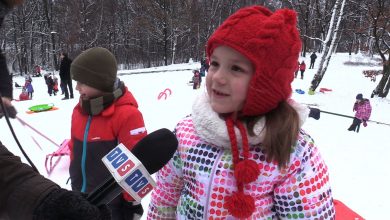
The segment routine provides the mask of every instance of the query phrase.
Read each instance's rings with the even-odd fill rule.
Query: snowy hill
[[[353,119],[322,113],[320,120],[308,119],[303,127],[315,140],[330,170],[330,178],[334,198],[340,200],[367,219],[384,219],[387,215],[386,205],[390,196],[390,173],[387,169],[390,165],[389,157],[390,153],[390,126],[369,123],[367,127],[362,127],[359,133],[347,131]],[[132,92],[137,100],[149,132],[165,127],[172,130],[180,119],[191,113],[192,100],[200,93],[205,92],[203,86],[198,90],[194,90],[186,84],[192,77],[192,69],[200,67],[199,63],[174,65],[140,70],[119,70],[120,77]],[[353,116],[352,107],[357,93],[362,93],[367,99],[376,85],[363,75],[362,71],[368,69],[381,69],[381,66],[346,66],[343,62],[356,60],[356,55],[350,57],[346,54],[334,54],[320,87],[333,90],[325,93],[317,92],[313,95],[293,93],[293,98],[298,102],[317,105],[322,110]],[[19,117],[54,141],[59,144],[70,135],[70,120],[72,111],[77,102],[78,92],[75,90],[75,99],[63,100],[61,95],[51,96],[47,95],[45,81],[41,78],[34,78],[32,83],[35,91],[33,100],[14,102]],[[22,145],[42,174],[46,176],[65,188],[71,188],[67,181],[69,175],[67,170],[68,158],[62,158],[52,174],[48,176],[45,169],[45,163],[46,155],[56,150],[56,146],[20,123],[16,120],[11,121]],[[371,120],[390,123],[390,99],[374,98],[370,100],[373,110]],[[13,152],[18,155],[22,155],[16,145],[6,124],[5,120],[0,120],[0,140]],[[317,69],[306,69],[304,80],[295,79],[292,85],[294,90],[301,89],[306,92],[310,86],[310,82]],[[53,111],[31,114],[26,114],[27,108],[33,105],[51,103],[60,109]],[[15,77],[14,81],[23,84],[24,78]],[[149,200],[148,196],[143,202],[146,211]],[[14,89],[15,98],[19,96],[20,89]],[[310,58],[305,58],[307,64]]]

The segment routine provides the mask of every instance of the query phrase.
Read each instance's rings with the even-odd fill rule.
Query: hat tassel
[[[243,148],[243,153],[244,159],[240,161],[236,138],[234,130],[234,122],[232,118],[228,117],[226,121],[228,132],[232,147],[233,160],[234,166],[234,174],[237,184],[238,191],[232,193],[232,195],[225,197],[225,206],[228,211],[232,215],[237,218],[247,218],[251,216],[255,210],[255,202],[254,198],[250,195],[246,195],[243,190],[243,184],[249,183],[254,181],[259,177],[260,171],[256,162],[248,159],[249,155],[249,150],[248,139],[245,128],[241,122],[237,121],[236,124],[239,129],[242,136]]]

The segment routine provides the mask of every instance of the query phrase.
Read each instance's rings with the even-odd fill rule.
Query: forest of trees
[[[14,10],[7,17],[3,28],[0,32],[1,47],[7,56],[11,72],[24,74],[32,72],[34,65],[40,65],[47,70],[54,70],[59,64],[59,52],[66,51],[72,59],[85,49],[96,46],[105,47],[113,52],[122,68],[130,69],[135,68],[141,68],[186,62],[190,58],[197,61],[205,56],[205,45],[208,38],[213,32],[228,16],[241,7],[257,4],[266,6],[273,10],[280,8],[291,8],[297,11],[300,31],[303,44],[301,56],[305,56],[312,51],[321,52],[330,42],[323,43],[330,29],[333,8],[340,0],[260,0],[256,1],[244,0],[29,0]],[[333,52],[364,53],[368,55],[380,55],[384,76],[387,72],[387,79],[382,81],[382,89],[390,86],[389,80],[390,70],[390,0],[344,0],[343,12],[334,42]]]

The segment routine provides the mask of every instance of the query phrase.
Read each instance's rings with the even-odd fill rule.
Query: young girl
[[[348,129],[350,131],[354,131],[358,133],[359,132],[361,123],[363,123],[363,126],[367,127],[367,122],[369,119],[371,115],[372,108],[369,100],[362,97],[364,96],[360,93],[356,95],[356,100],[353,107],[353,111],[356,111],[355,116],[351,125]]]
[[[292,92],[291,86],[301,45],[299,34],[296,28],[296,15],[294,11],[283,9],[274,13],[263,7],[254,6],[241,9],[227,19],[211,36],[207,44],[207,54],[211,63],[206,79],[207,94],[202,94],[193,104],[192,114],[179,122],[175,130],[179,143],[178,150],[170,162],[157,174],[157,186],[153,192],[147,219],[334,219],[335,213],[329,180],[328,169],[312,139],[301,127],[308,113],[307,109],[289,99]]]

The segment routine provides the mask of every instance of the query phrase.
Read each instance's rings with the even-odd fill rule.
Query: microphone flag
[[[106,155],[101,159],[118,184],[138,202],[141,202],[141,199],[147,195],[155,186],[157,185],[149,173],[143,165],[123,144],[119,144]]]

